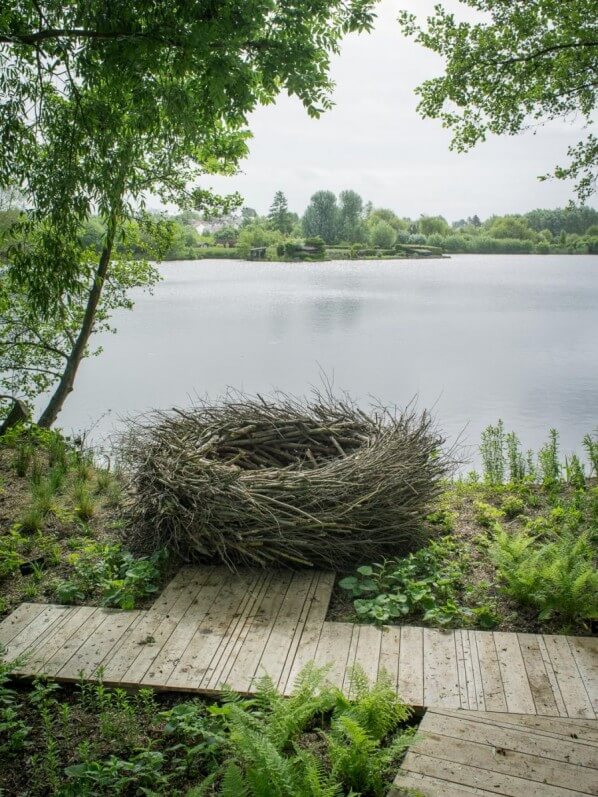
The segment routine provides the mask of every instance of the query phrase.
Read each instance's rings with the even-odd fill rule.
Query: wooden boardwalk
[[[372,679],[382,670],[389,673],[401,697],[412,706],[588,719],[596,719],[598,708],[598,639],[460,630],[446,631],[416,627],[377,627],[324,621],[335,577],[330,572],[243,571],[235,576],[222,567],[182,568],[148,611],[122,611],[97,608],[24,603],[0,624],[0,644],[4,645],[8,662],[23,658],[14,671],[25,676],[44,674],[62,682],[98,678],[111,685],[214,693],[224,684],[243,693],[251,692],[258,678],[267,673],[286,695],[291,692],[297,672],[309,661],[330,665],[329,680],[348,692],[351,669],[358,663]]]
[[[388,797],[417,793],[426,797],[470,797],[474,795],[506,795],[510,797],[573,797],[577,795],[598,795],[598,724],[595,720],[569,719],[499,713],[454,711],[430,708],[426,713],[420,725],[418,737],[408,752]]]
[[[390,674],[402,699],[414,706],[593,719],[598,711],[598,640],[594,638],[459,630],[447,631],[409,626],[384,628],[324,621],[335,577],[330,573],[307,571],[243,571],[235,576],[220,567],[182,568],[148,611],[119,611],[94,607],[25,603],[0,624],[0,644],[6,645],[6,660],[25,658],[16,671],[25,676],[44,674],[63,682],[101,676],[106,684],[211,693],[225,683],[240,692],[250,692],[258,678],[267,673],[286,695],[291,691],[297,673],[309,660],[330,665],[329,680],[348,691],[351,668],[358,663],[372,679],[383,669]]]
[[[0,644],[6,648],[4,658],[15,663],[14,673],[29,677],[42,674],[62,682],[101,678],[109,685],[214,694],[225,684],[243,693],[252,692],[258,679],[267,673],[285,694],[291,693],[296,675],[309,660],[329,667],[329,680],[349,693],[352,667],[358,663],[372,680],[384,669],[407,704],[428,709],[421,723],[419,737],[408,753],[388,797],[414,792],[429,797],[458,797],[492,795],[543,797],[598,795],[598,640],[594,638],[455,630],[447,631],[417,627],[379,627],[324,621],[335,579],[332,573],[246,570],[234,576],[223,567],[182,568],[149,610],[129,611],[24,603],[0,624]]]

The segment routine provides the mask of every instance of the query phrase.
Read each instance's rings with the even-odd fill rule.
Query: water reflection
[[[111,430],[116,416],[187,402],[194,393],[219,395],[228,385],[262,393],[276,387],[300,394],[319,381],[321,369],[366,405],[371,394],[401,406],[418,393],[421,405],[435,405],[440,424],[452,437],[468,425],[470,439],[476,439],[482,427],[500,417],[523,437],[526,445],[538,447],[550,425],[561,429],[564,449],[572,449],[598,421],[598,257],[516,256],[463,256],[444,261],[397,261],[307,264],[281,264],[208,261],[166,264],[162,268],[165,278],[152,297],[139,296],[135,312],[117,317],[118,334],[101,340],[106,353],[85,363],[76,390],[69,399],[60,422],[66,429],[87,427],[108,410],[113,410],[96,428],[97,436]]]

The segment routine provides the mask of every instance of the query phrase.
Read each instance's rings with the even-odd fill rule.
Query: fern
[[[548,542],[543,542],[523,531],[510,535],[498,529],[492,551],[504,591],[519,603],[537,608],[539,620],[546,620],[558,615],[567,625],[579,619],[587,621],[598,618],[598,572],[595,566],[595,549],[589,532],[578,534],[567,532]]]
[[[401,723],[406,721],[411,714],[411,710],[397,699],[396,692],[387,673],[381,673],[378,681],[371,686],[362,669],[356,666],[351,672],[351,694],[354,702],[345,708],[346,715],[353,717],[367,732],[371,737],[379,741],[383,739]]]
[[[234,762],[230,762],[226,768],[222,780],[220,791],[221,797],[249,797],[250,792],[240,767]]]

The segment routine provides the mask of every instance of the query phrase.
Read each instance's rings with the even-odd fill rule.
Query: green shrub
[[[484,479],[488,484],[495,485],[503,484],[505,475],[505,435],[503,422],[500,418],[496,426],[489,425],[482,433],[480,448],[480,454],[482,459]]]
[[[594,439],[589,433],[583,437],[583,444],[593,471],[596,476],[598,476],[598,438]]]
[[[501,510],[508,519],[512,519],[524,513],[526,508],[523,499],[513,495],[507,495],[501,502]],[[500,521],[500,518],[496,519]]]
[[[22,478],[26,476],[32,461],[34,452],[32,446],[27,444],[18,444],[13,453],[12,464],[17,475]]]
[[[559,453],[558,432],[554,429],[549,430],[549,440],[540,450],[538,454],[538,461],[541,480],[545,487],[551,487],[557,484],[560,478],[561,470],[559,459]]]
[[[501,529],[497,529],[492,553],[505,593],[522,605],[530,606],[537,610],[539,620],[547,620],[555,616],[567,624],[598,619],[598,572],[595,565],[596,551],[589,532],[578,534],[566,532],[552,541],[545,542],[525,531],[510,534]]]
[[[472,610],[461,603],[461,595],[464,590],[464,579],[469,563],[464,547],[450,537],[445,537],[401,559],[386,560],[382,565],[363,566],[357,569],[356,574],[342,579],[338,585],[352,594],[357,615],[364,620],[383,623],[410,616],[438,625],[445,626],[469,622],[473,615]]]
[[[190,792],[189,796],[212,793],[225,797],[275,797],[340,797],[345,794],[366,793],[375,797],[382,797],[387,792],[390,775],[398,765],[399,758],[413,738],[413,729],[402,727],[411,712],[396,696],[395,689],[384,676],[372,687],[358,669],[353,674],[353,696],[350,701],[337,689],[326,684],[323,670],[308,666],[299,677],[293,695],[287,699],[280,696],[268,678],[261,680],[254,701],[231,700],[222,707],[214,707],[214,713],[222,718],[222,728],[227,740],[218,790],[207,792],[219,775],[214,773],[210,782]],[[317,720],[326,727],[318,732],[326,751],[322,758],[298,743],[301,735]]]
[[[475,520],[482,526],[486,528],[491,528],[502,521],[505,516],[505,512],[483,501],[475,501],[473,507]]]
[[[165,554],[161,551],[150,557],[137,558],[117,545],[98,546],[93,544],[81,554],[71,554],[74,571],[69,580],[59,583],[56,587],[56,598],[61,603],[79,603],[94,592],[100,596],[104,605],[124,609],[133,609],[144,597],[154,594],[157,590]]]

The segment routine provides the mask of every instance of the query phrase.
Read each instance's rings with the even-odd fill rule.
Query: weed
[[[73,499],[75,503],[75,513],[78,518],[82,520],[89,520],[96,515],[97,508],[96,503],[92,495],[89,484],[85,481],[76,481],[73,490]]]
[[[525,478],[526,472],[526,465],[521,448],[521,444],[518,437],[514,432],[510,432],[505,437],[509,475],[509,479],[511,483],[521,482]]]
[[[588,434],[583,437],[583,445],[586,451],[592,469],[595,475],[598,476],[598,438],[594,439],[592,435]]]
[[[525,504],[523,500],[517,496],[511,495],[507,495],[501,502],[501,510],[506,518],[511,519],[521,515],[525,512]],[[500,521],[500,518],[496,519]]]
[[[584,467],[580,460],[576,454],[572,454],[570,458],[565,457],[565,478],[568,484],[577,489],[584,489],[586,485],[586,480]]]
[[[358,568],[355,575],[346,577],[339,582],[340,587],[349,591],[354,599],[354,607],[359,617],[371,621],[382,623],[411,616],[442,626],[469,622],[472,616],[472,610],[461,603],[460,596],[464,589],[464,576],[469,563],[464,547],[449,537],[445,537],[402,559],[389,560],[380,565],[364,566]]]
[[[555,486],[558,482],[560,478],[561,470],[559,459],[559,451],[558,432],[554,429],[549,430],[549,440],[540,450],[538,454],[538,458],[540,477],[544,486],[549,488]]]
[[[504,452],[505,440],[504,423],[500,419],[495,427],[489,425],[482,433],[480,452],[483,464],[484,478],[487,483],[493,485],[499,485],[504,482],[505,472],[505,456]]]
[[[113,479],[112,475],[109,470],[99,470],[96,474],[95,492],[100,495],[108,493],[110,489]]]
[[[486,528],[491,528],[502,521],[505,516],[505,512],[483,501],[475,501],[473,506],[474,510],[474,516],[478,524]]]
[[[31,445],[21,444],[15,448],[12,461],[13,468],[18,476],[23,478],[27,475],[33,456],[33,449]]]
[[[22,512],[18,520],[18,525],[20,530],[26,533],[32,533],[41,532],[44,527],[44,513],[34,502]]]

